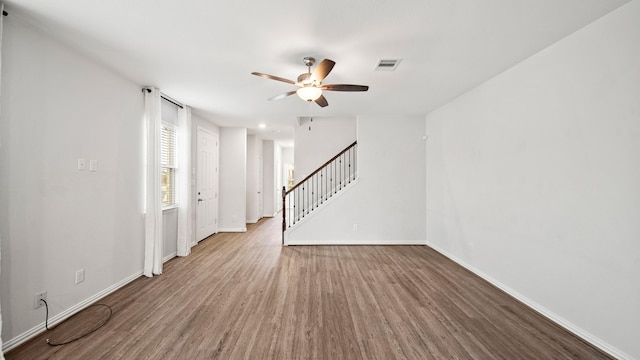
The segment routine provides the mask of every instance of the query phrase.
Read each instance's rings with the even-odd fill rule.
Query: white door
[[[202,128],[198,128],[197,139],[196,200],[196,233],[197,241],[200,241],[217,232],[218,192],[218,136]]]
[[[257,176],[258,176],[257,183],[257,204],[258,220],[264,216],[264,190],[263,192],[264,184],[263,186],[264,167],[263,158],[258,158],[258,163]]]

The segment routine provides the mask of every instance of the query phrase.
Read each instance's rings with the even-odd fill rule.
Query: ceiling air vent
[[[377,71],[394,71],[397,67],[401,60],[402,59],[382,59],[381,61],[380,59],[375,69]]]

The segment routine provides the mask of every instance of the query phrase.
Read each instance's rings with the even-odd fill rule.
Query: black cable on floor
[[[113,314],[113,309],[109,306],[105,304],[94,304],[87,307],[87,308],[92,307],[105,307],[109,309],[109,315],[105,321],[101,324],[88,332],[68,341],[60,343],[51,343],[49,339],[46,339],[47,344],[51,346],[59,346],[68,344],[83,338],[87,336],[96,331],[105,325],[111,318]],[[48,304],[45,300],[41,299],[41,300],[45,305],[46,309],[46,313],[45,326],[47,330],[51,331],[48,326],[48,317],[49,315]],[[61,322],[58,326],[63,323],[71,319],[79,313],[77,313],[72,316],[68,318]]]

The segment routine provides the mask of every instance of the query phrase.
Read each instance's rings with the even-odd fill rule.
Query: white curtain
[[[162,227],[162,200],[161,177],[161,104],[160,91],[156,88],[143,88],[145,106],[144,119],[146,131],[146,170],[145,185],[146,189],[145,194],[145,253],[143,273],[146,277],[151,277],[162,273],[163,244]]]
[[[178,207],[178,223],[177,256],[186,256],[190,254],[191,250],[191,245],[194,240],[193,221],[192,217],[193,213],[192,206],[192,180],[191,147],[191,108],[185,105],[179,112],[177,132],[178,152],[178,169],[176,185],[177,185],[176,192]]]
[[[1,83],[1,79],[2,59],[2,48],[3,26],[3,22],[4,4],[0,4],[0,85]],[[0,309],[0,360],[4,360],[4,356],[2,350],[2,321],[1,306]],[[2,98],[1,93],[1,85],[0,86],[0,116],[2,116],[1,102]],[[1,258],[1,243],[2,239],[0,234],[0,260]],[[1,142],[0,144],[0,150],[1,148]]]

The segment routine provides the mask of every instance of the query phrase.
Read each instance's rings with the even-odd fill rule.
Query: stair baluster
[[[313,172],[311,174],[288,190],[283,186],[282,192],[283,216],[282,227],[284,244],[284,232],[303,218],[318,208],[354,180],[357,175],[357,142],[354,142]]]

